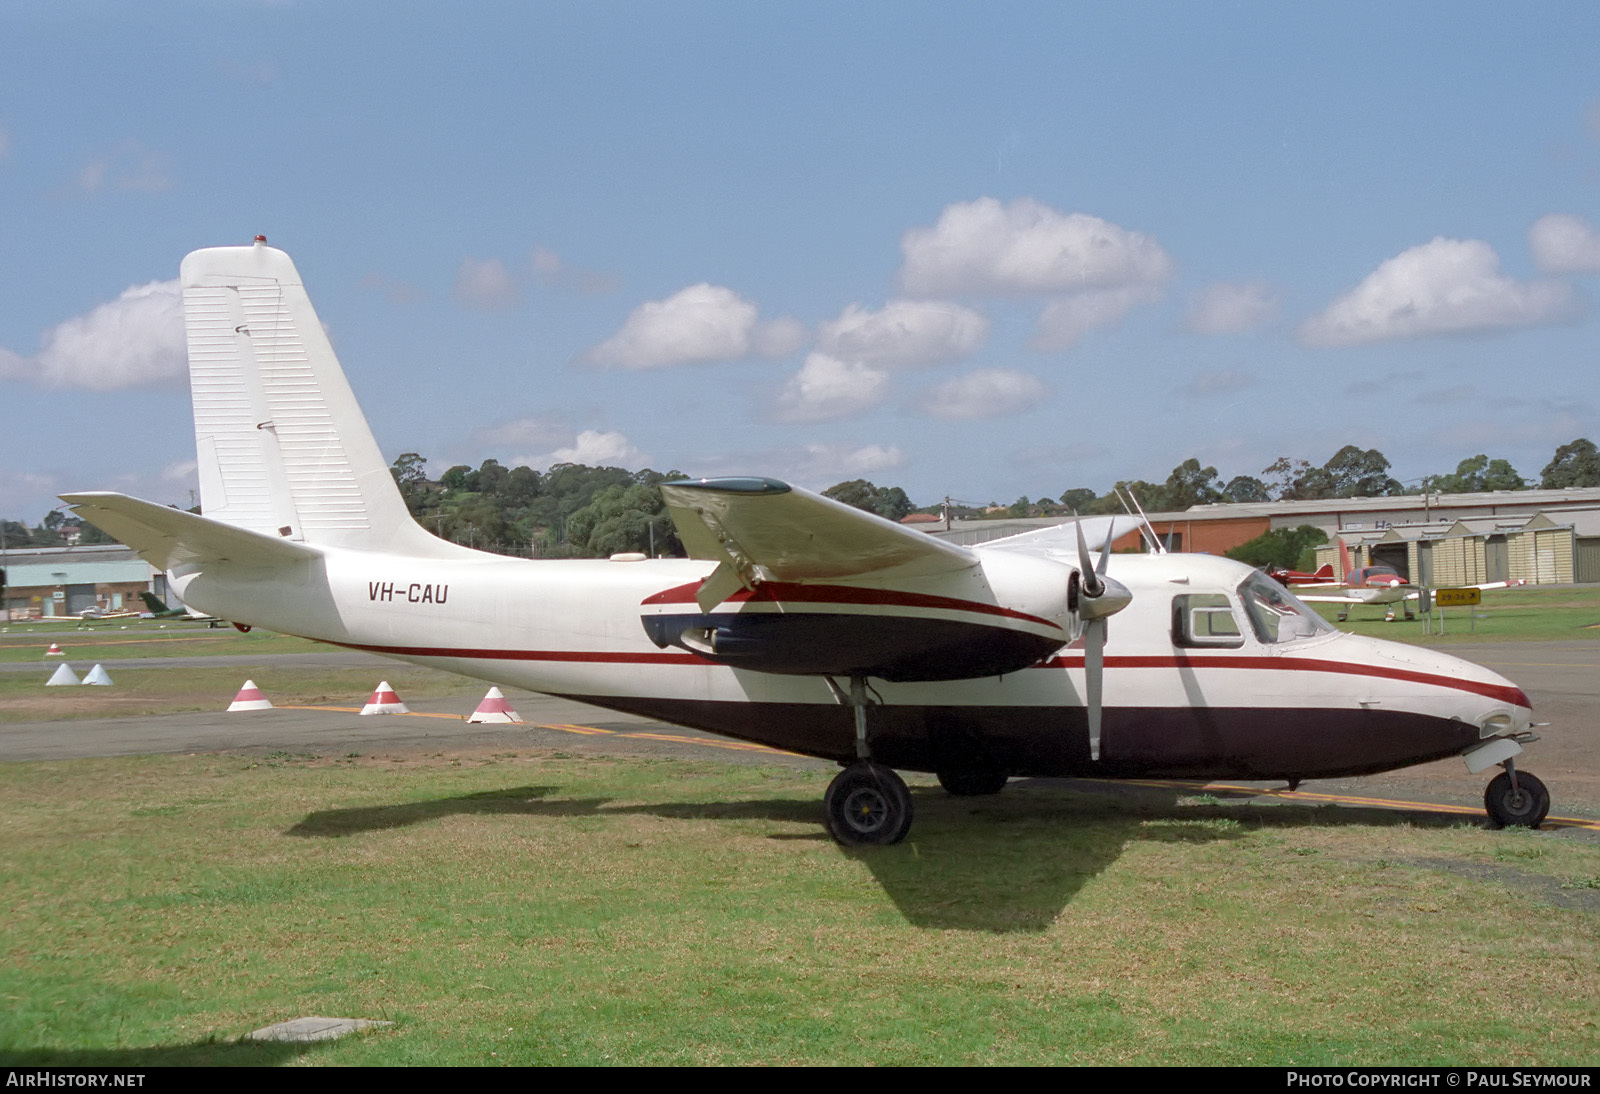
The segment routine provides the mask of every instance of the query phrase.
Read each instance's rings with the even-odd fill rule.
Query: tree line
[[[660,493],[659,484],[689,477],[682,473],[558,463],[543,473],[526,466],[508,468],[491,458],[476,467],[453,465],[435,480],[428,478],[426,457],[410,451],[397,458],[390,469],[412,515],[425,528],[444,539],[495,552],[545,558],[596,557],[635,551],[659,557],[681,557],[683,550]],[[1402,484],[1389,474],[1390,464],[1380,451],[1347,444],[1321,465],[1283,456],[1255,475],[1223,479],[1216,469],[1191,458],[1176,466],[1163,483],[1123,479],[1103,494],[1086,487],[1069,488],[1057,498],[1020,498],[1009,506],[950,503],[950,516],[963,519],[1122,512],[1118,491],[1130,492],[1147,512],[1181,511],[1194,505],[1415,494],[1426,490],[1446,493],[1600,486],[1600,448],[1584,437],[1558,447],[1536,484],[1522,477],[1508,461],[1477,454],[1459,462],[1455,470]],[[0,521],[0,535],[7,549],[115,542],[98,529],[53,509],[34,527],[18,521]],[[833,485],[824,494],[896,522],[914,512],[941,514],[944,500],[918,508],[902,488],[855,479]]]

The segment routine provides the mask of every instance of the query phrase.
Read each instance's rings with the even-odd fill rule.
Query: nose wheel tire
[[[1008,777],[1004,772],[981,770],[938,771],[937,777],[942,789],[955,796],[984,796],[999,793],[1006,785]]]
[[[846,845],[885,845],[899,842],[908,832],[914,816],[908,787],[893,770],[871,762],[859,762],[844,769],[829,785],[824,801],[828,826],[836,841]]]
[[[1516,777],[1517,787],[1513,788],[1510,773],[1502,772],[1489,783],[1485,793],[1485,804],[1488,815],[1497,827],[1520,827],[1537,828],[1546,817],[1550,804],[1549,794],[1542,781],[1528,773],[1519,770]]]

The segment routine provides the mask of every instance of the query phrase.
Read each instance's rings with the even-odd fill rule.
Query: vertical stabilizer
[[[384,549],[438,556],[457,551],[424,532],[413,522],[362,414],[290,257],[259,239],[253,246],[204,249],[187,255],[181,269],[202,510],[206,516],[267,535],[313,544]]]

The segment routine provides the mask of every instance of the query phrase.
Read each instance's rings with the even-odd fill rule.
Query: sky
[[[707,3],[9,2],[0,7],[0,514],[38,523],[65,490],[112,489],[187,507],[196,485],[177,268],[187,251],[265,236],[293,257],[386,457],[417,451],[435,478],[453,464],[581,462],[705,475],[770,474],[816,490],[855,477],[904,488],[914,501],[1008,502],[1133,478],[1159,481],[1190,456],[1230,477],[1257,474],[1282,455],[1321,464],[1346,443],[1381,450],[1402,482],[1444,472],[1480,451],[1535,479],[1561,443],[1600,435],[1600,63],[1600,6],[1592,3]]]

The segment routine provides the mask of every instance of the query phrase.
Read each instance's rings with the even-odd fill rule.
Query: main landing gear
[[[1547,815],[1550,804],[1549,793],[1541,780],[1525,772],[1518,772],[1509,761],[1504,764],[1506,769],[1489,783],[1485,793],[1485,805],[1488,815],[1497,827],[1521,827],[1538,828]]]
[[[824,677],[839,702],[853,711],[856,735],[855,746],[857,761],[845,767],[829,785],[824,798],[825,813],[830,832],[839,843],[847,845],[885,845],[899,842],[909,831],[913,818],[913,807],[908,787],[893,770],[872,761],[869,744],[867,715],[870,704],[864,675],[853,674],[848,694],[829,677]]]

